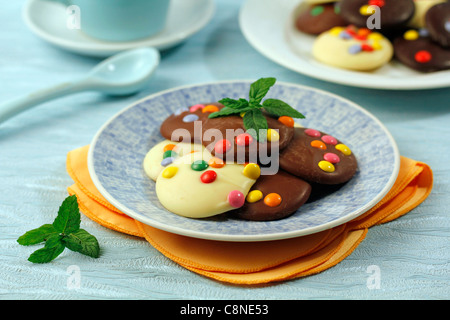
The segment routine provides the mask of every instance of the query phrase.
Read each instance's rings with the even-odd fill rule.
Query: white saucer
[[[294,27],[295,14],[300,5],[304,5],[303,0],[246,0],[241,9],[239,19],[241,31],[249,43],[260,53],[276,63],[291,70],[314,78],[345,85],[357,87],[394,90],[407,90],[441,88],[450,87],[450,70],[430,73],[420,73],[409,68],[394,60],[381,68],[372,72],[360,72],[336,68],[317,62],[312,55],[312,48],[315,37],[298,32]]]
[[[26,24],[34,34],[54,45],[72,52],[91,56],[102,57],[106,57],[127,49],[144,46],[149,46],[162,50],[172,47],[180,43],[190,36],[202,29],[213,17],[215,10],[215,5],[213,0],[172,0],[171,6],[169,10],[167,25],[165,29],[159,34],[142,40],[126,42],[110,42],[98,40],[85,35],[81,30],[67,28],[66,23],[68,17],[66,13],[64,5],[50,1],[40,0],[28,0],[23,11],[23,18]]]

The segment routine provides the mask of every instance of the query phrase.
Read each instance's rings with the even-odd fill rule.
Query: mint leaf
[[[267,121],[265,117],[260,109],[254,109],[246,112],[243,119],[244,126],[248,133],[261,142],[266,142],[266,134],[262,134],[261,130],[267,130],[268,128]]]
[[[275,84],[276,80],[275,78],[262,78],[258,80],[251,84],[249,94],[250,102],[251,104],[255,103],[259,104],[272,86]]]
[[[62,235],[52,235],[46,242],[44,248],[39,249],[32,253],[28,259],[30,262],[37,263],[46,263],[52,261],[64,251],[65,246],[62,241]]]
[[[208,117],[210,119],[219,117],[224,116],[234,115],[238,115],[249,110],[251,110],[251,108],[249,107],[241,109],[235,109],[227,107],[225,107],[220,110],[216,112],[211,113]]]
[[[24,234],[18,238],[17,242],[21,245],[27,246],[37,244],[47,240],[49,237],[57,233],[55,229],[52,224],[45,224],[40,227],[29,231]]]
[[[227,107],[235,109],[241,109],[247,107],[248,107],[249,104],[247,100],[243,99],[236,100],[229,98],[224,98],[224,99],[217,101]]]
[[[262,104],[265,110],[270,114],[274,116],[280,117],[281,116],[289,116],[293,118],[305,118],[304,115],[286,103],[278,99],[266,99]]]
[[[100,248],[97,239],[92,235],[83,229],[79,229],[79,230],[68,235],[63,238],[63,242],[67,248],[73,251],[78,252],[91,257],[98,258],[99,256]]]
[[[76,195],[73,195],[66,198],[61,205],[58,212],[58,216],[54,219],[53,225],[56,231],[60,233],[70,233],[76,231],[80,228],[81,219],[77,201]]]

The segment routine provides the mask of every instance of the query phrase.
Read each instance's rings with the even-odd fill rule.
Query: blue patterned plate
[[[163,139],[159,131],[160,125],[164,119],[179,108],[203,102],[217,101],[225,97],[236,98],[247,98],[251,81],[230,81],[177,88],[152,95],[141,100],[123,110],[106,123],[99,131],[92,141],[88,159],[88,167],[94,183],[104,197],[114,206],[129,216],[143,223],[168,232],[199,238],[229,241],[258,241],[282,239],[306,235],[325,230],[342,224],[362,214],[375,205],[391,188],[398,174],[400,158],[396,144],[388,131],[375,117],[359,106],[347,100],[323,91],[294,84],[277,82],[270,90],[267,97],[282,99],[304,114],[306,119],[299,121],[301,125],[326,132],[336,137],[349,146],[358,159],[359,169],[354,178],[337,191],[320,199],[306,204],[290,217],[277,221],[264,222],[246,221],[230,218],[226,214],[206,219],[193,219],[179,216],[168,211],[158,201],[155,191],[155,183],[147,177],[143,169],[143,159],[150,148]]]

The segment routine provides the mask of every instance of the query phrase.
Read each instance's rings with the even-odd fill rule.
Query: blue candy
[[[195,114],[190,114],[186,115],[183,119],[183,122],[193,122],[199,119],[199,116]]]

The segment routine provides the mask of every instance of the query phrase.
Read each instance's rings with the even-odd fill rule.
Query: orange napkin
[[[88,145],[69,152],[67,156],[67,171],[75,183],[67,189],[70,195],[76,194],[81,212],[94,221],[110,229],[143,238],[164,255],[187,269],[207,277],[229,283],[250,285],[274,282],[311,275],[332,267],[347,257],[359,244],[364,238],[371,226],[391,221],[410,211],[424,201],[431,192],[433,181],[432,170],[425,163],[402,157],[398,178],[388,194],[371,210],[351,221],[331,229],[314,234],[290,239],[258,242],[232,242],[198,239],[166,232],[141,223],[127,216],[108,203],[98,191],[91,180],[87,166]]]

